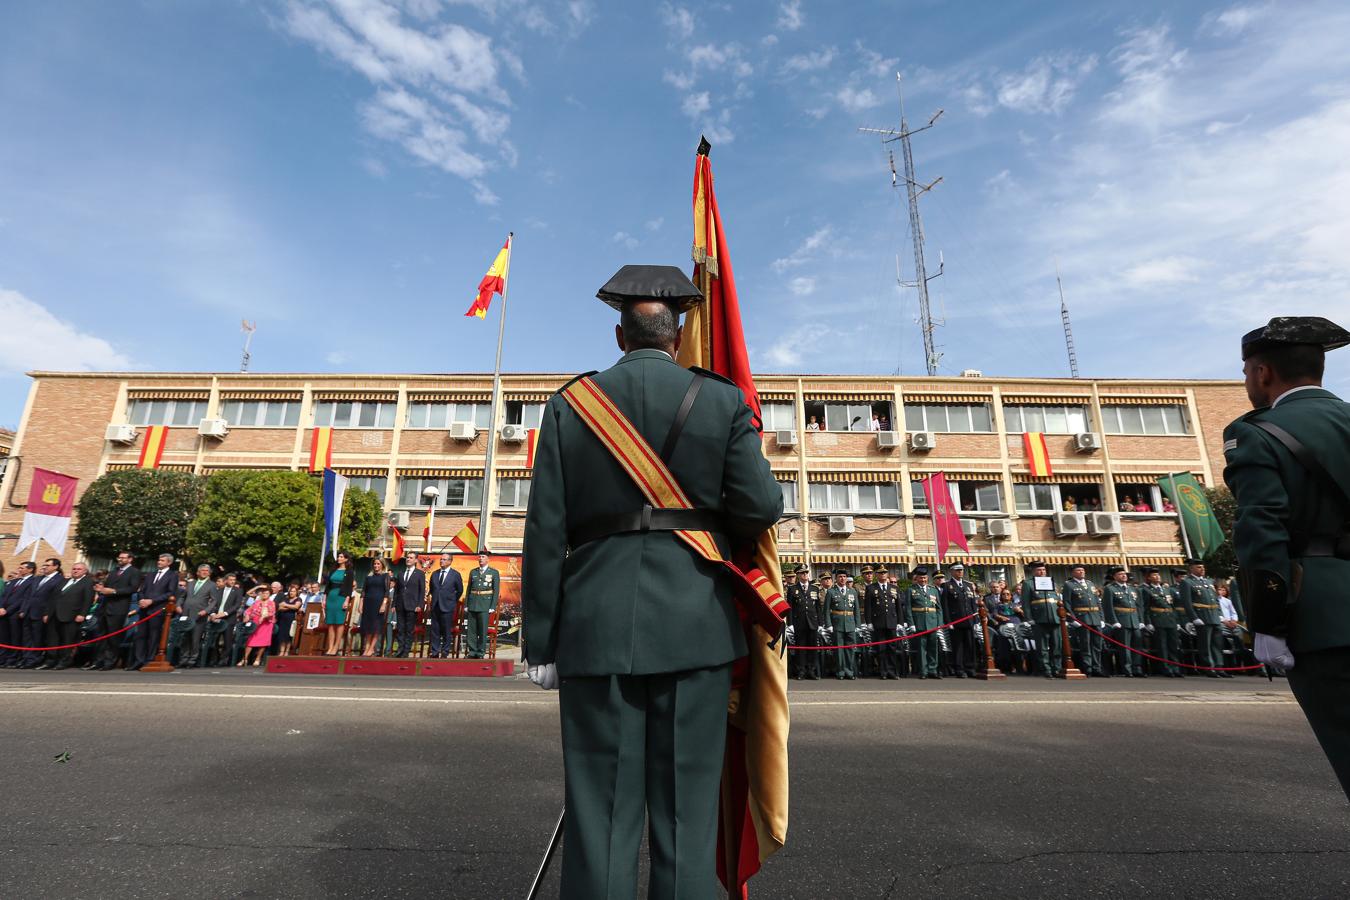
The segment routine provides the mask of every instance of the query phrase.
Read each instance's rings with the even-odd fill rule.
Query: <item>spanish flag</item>
[[[1053,475],[1050,462],[1048,449],[1044,434],[1039,432],[1026,432],[1024,436],[1024,444],[1031,475],[1040,477]]]
[[[429,553],[432,552],[432,548],[434,525],[434,508],[429,506],[424,523],[423,534],[425,547],[425,551]]]
[[[163,425],[150,425],[147,430],[138,463],[138,468],[145,469],[156,469],[159,465],[166,445],[168,427]]]
[[[526,460],[525,467],[532,470],[534,461],[539,432],[538,428],[527,429],[526,446]]]
[[[405,543],[401,533],[397,528],[391,527],[393,550],[392,559],[399,560],[405,556]]]
[[[504,295],[509,274],[510,256],[513,235],[509,234],[504,245],[486,274],[480,282],[477,295],[468,311],[464,315],[481,319],[486,317],[493,293]]]
[[[315,427],[313,430],[309,463],[309,471],[314,474],[332,466],[332,427]]]
[[[468,520],[451,542],[460,552],[468,554],[476,554],[478,550],[478,531],[477,524],[472,520]]]

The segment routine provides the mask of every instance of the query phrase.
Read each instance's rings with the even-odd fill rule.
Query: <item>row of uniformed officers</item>
[[[1208,677],[1224,677],[1224,645],[1243,619],[1239,598],[1233,596],[1226,607],[1200,559],[1188,559],[1186,570],[1173,570],[1173,583],[1165,583],[1158,568],[1143,569],[1144,583],[1137,583],[1123,566],[1108,569],[1108,581],[1100,587],[1087,580],[1084,566],[1071,567],[1068,579],[1058,586],[1048,575],[1044,561],[1027,563],[1025,578],[1016,592],[994,593],[983,599],[995,641],[1034,649],[1042,675],[1051,679],[1064,673],[1061,621],[1068,623],[1072,653],[1080,669],[1089,676],[1108,677],[1104,662],[1109,656],[1104,634],[1115,640],[1116,674],[1141,677],[1150,673],[1145,652],[1156,657],[1160,674],[1181,678],[1182,638],[1193,644],[1191,656]],[[901,588],[897,573],[866,565],[861,595],[846,571],[825,572],[815,584],[806,565],[799,565],[785,593],[791,607],[789,641],[794,648],[834,647],[833,651],[793,649],[792,674],[797,679],[819,679],[823,673],[823,653],[832,652],[836,679],[855,679],[859,672],[857,644],[873,644],[863,651],[876,658],[876,672],[881,679],[903,678],[908,667],[920,678],[941,678],[943,667],[958,677],[972,677],[985,666],[977,615],[982,601],[979,586],[964,577],[964,566],[955,563],[940,588],[933,584],[926,566],[912,570],[910,586]],[[950,653],[948,666],[942,666],[943,644]],[[913,653],[913,666],[907,665],[906,652]],[[913,635],[905,642],[894,640],[904,634]]]

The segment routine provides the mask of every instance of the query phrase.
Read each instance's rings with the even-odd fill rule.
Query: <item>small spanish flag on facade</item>
[[[534,464],[535,454],[539,432],[537,428],[527,429],[526,444],[526,469],[532,469]]]
[[[138,462],[138,468],[145,469],[158,469],[166,444],[168,427],[163,425],[152,425],[148,426]]]
[[[477,524],[472,520],[468,520],[451,542],[460,552],[468,554],[476,554],[478,550],[478,542],[479,538]]]
[[[480,282],[477,294],[471,306],[464,315],[481,319],[486,317],[493,294],[504,294],[509,274],[512,235],[508,235],[506,242],[486,274]]]
[[[1024,436],[1024,444],[1031,476],[1040,477],[1053,475],[1050,462],[1048,449],[1044,434],[1039,432],[1026,432]]]
[[[405,556],[405,543],[401,533],[398,529],[391,527],[392,534],[393,552],[392,559],[399,560]]]
[[[432,544],[434,537],[434,507],[429,507],[425,518],[423,532],[425,552],[432,553]]]
[[[313,431],[309,464],[309,472],[314,473],[321,472],[332,465],[332,427],[315,427]]]

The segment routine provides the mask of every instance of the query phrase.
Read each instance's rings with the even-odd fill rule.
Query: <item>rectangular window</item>
[[[770,402],[762,405],[763,427],[765,431],[784,430],[795,429],[795,406],[791,403]]]
[[[348,428],[392,428],[397,404],[391,401],[320,401],[315,406],[315,425],[323,427]]]
[[[531,479],[499,479],[498,506],[503,509],[526,509],[528,505]]]
[[[872,419],[877,419],[877,430],[891,430],[893,404],[885,401],[862,403],[807,401],[805,407],[808,423],[807,430],[867,432],[873,430]],[[813,419],[820,428],[814,430],[809,426]]]
[[[521,401],[505,401],[505,423],[523,425],[527,428],[540,428],[544,406],[542,403],[528,403]],[[485,423],[479,427],[487,427]]]
[[[778,483],[782,492],[784,509],[786,511],[798,511],[797,490],[797,482],[793,481],[779,481]]]
[[[127,415],[129,424],[141,425],[196,426],[205,415],[207,406],[206,399],[194,400],[188,399],[166,400],[136,399],[129,402]]]
[[[1085,407],[1077,405],[1041,405],[1019,404],[1005,406],[1005,425],[1008,433],[1039,432],[1054,434],[1074,434],[1087,431],[1087,412]]]
[[[997,482],[956,481],[948,483],[955,488],[956,494],[955,501],[962,512],[1002,512],[1001,491],[1001,484]]]
[[[900,511],[898,488],[895,482],[882,483],[834,484],[811,483],[809,489],[813,512],[864,512],[895,513]]]
[[[387,484],[387,476],[349,476],[349,487],[372,491],[383,505]]]
[[[1017,512],[1044,512],[1049,513],[1057,511],[1059,507],[1057,496],[1057,486],[1046,484],[1014,484],[1014,496]]]
[[[1117,509],[1122,513],[1138,513],[1149,514],[1162,512],[1162,497],[1160,489],[1155,485],[1127,485],[1118,485],[1116,489]]]
[[[915,511],[920,511],[927,512],[929,507],[922,480],[911,480],[911,494],[912,506]]]
[[[244,400],[234,399],[222,401],[222,415],[231,427],[293,427],[299,423],[300,400]]]
[[[906,404],[905,409],[905,421],[908,432],[923,431],[958,433],[992,433],[992,417],[988,404],[924,404],[912,405]]]
[[[1187,410],[1183,405],[1150,405],[1146,406],[1124,405],[1102,407],[1104,431],[1109,434],[1140,435],[1186,435],[1192,433]]]
[[[429,503],[423,492],[429,486],[435,486],[439,492],[436,502],[437,508],[481,508],[482,499],[483,479],[474,479],[401,477],[398,483],[398,505],[402,507],[426,507]]]

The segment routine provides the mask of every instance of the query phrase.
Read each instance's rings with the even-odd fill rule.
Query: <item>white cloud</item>
[[[797,74],[822,70],[829,67],[837,55],[837,49],[831,46],[815,51],[791,56],[782,64],[782,72],[789,74]]]
[[[685,115],[696,119],[711,108],[710,92],[704,91],[699,93],[686,96],[682,103],[681,108]]]
[[[687,39],[693,35],[696,25],[692,12],[686,8],[663,3],[658,12],[664,26],[674,38],[681,40]]]
[[[791,279],[788,284],[789,291],[797,296],[807,296],[815,292],[816,286],[816,278],[805,276],[799,276]]]
[[[628,249],[634,249],[640,244],[640,240],[624,231],[617,231],[611,239],[612,242]]]
[[[379,91],[361,110],[363,124],[373,135],[402,145],[406,151],[418,159],[464,179],[479,179],[486,173],[488,166],[484,160],[466,149],[467,135],[449,124],[445,115],[424,100],[401,89]]]
[[[1069,103],[1079,85],[1097,66],[1097,57],[1093,55],[1083,57],[1066,54],[1036,57],[1022,72],[1001,74],[996,80],[997,85],[995,95],[999,104],[1012,110],[1029,113],[1058,113]]]
[[[832,226],[826,225],[808,236],[797,249],[787,256],[774,260],[771,264],[773,270],[780,273],[792,268],[798,267],[811,261],[826,245],[833,233]]]
[[[1133,287],[1154,287],[1198,282],[1201,278],[1198,270],[1204,265],[1195,258],[1183,256],[1169,256],[1144,261],[1128,267],[1121,275],[1124,284]]]
[[[789,2],[781,3],[779,9],[779,15],[775,26],[780,30],[793,31],[799,30],[804,24],[805,18],[801,8],[801,0],[789,0]]]
[[[862,65],[862,71],[873,78],[894,77],[899,60],[895,57],[884,57],[879,53],[865,47],[860,41],[855,44],[857,55]]]
[[[995,104],[984,87],[978,84],[971,84],[959,92],[967,107],[976,117],[983,117],[989,115],[995,109]]]
[[[731,43],[720,45],[709,43],[689,48],[686,54],[689,63],[695,70],[704,69],[715,72],[726,71],[739,78],[745,78],[753,74],[753,66],[743,58],[743,51],[739,44]]]
[[[869,88],[859,89],[853,86],[844,86],[835,95],[835,99],[845,110],[855,113],[876,107],[882,103],[882,99]]]
[[[649,231],[655,232],[660,230],[664,223],[664,217],[657,217],[647,221],[645,224],[645,228]]]
[[[665,70],[662,77],[663,82],[673,87],[677,90],[683,92],[687,91],[694,86],[695,80],[691,74]]]
[[[1264,17],[1271,11],[1271,7],[1267,5],[1237,5],[1206,17],[1206,25],[1213,31],[1219,34],[1230,35],[1245,31],[1250,25]]]
[[[1173,84],[1175,77],[1185,69],[1188,51],[1176,48],[1167,25],[1161,24],[1150,28],[1129,29],[1124,34],[1125,40],[1111,52],[1111,62],[1122,78],[1120,86],[1106,96],[1107,104],[1101,114],[1104,119],[1128,126],[1141,126],[1155,131],[1166,124],[1174,103]]]
[[[131,359],[117,350],[106,340],[83,331],[75,324],[60,320],[45,307],[17,291],[0,288],[0,321],[8,322],[10,327],[0,330],[0,371],[19,373],[34,369],[76,371],[130,369],[135,367]]]

